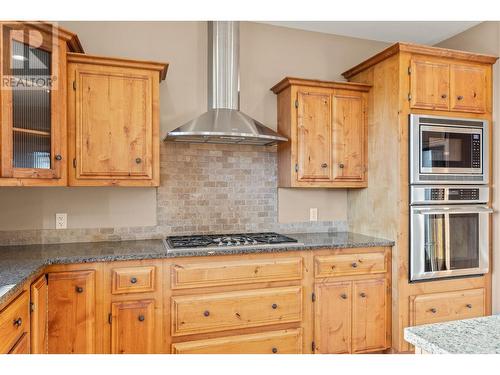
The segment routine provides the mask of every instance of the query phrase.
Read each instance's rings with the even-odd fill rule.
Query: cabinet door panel
[[[47,334],[48,300],[48,291],[47,280],[44,274],[31,285],[31,352],[34,354],[42,354],[47,353]]]
[[[90,354],[95,352],[95,271],[90,270],[86,271],[76,271],[49,273],[48,304],[48,353],[53,354],[64,354],[75,353]]]
[[[364,179],[365,163],[364,147],[366,140],[366,123],[364,99],[362,95],[351,92],[336,90],[333,96],[333,123],[332,127],[333,137],[333,180],[348,181],[360,181]]]
[[[8,354],[30,354],[29,334],[28,333],[24,333],[22,337],[19,340],[9,352]]]
[[[458,111],[484,113],[486,109],[486,68],[481,66],[457,65],[452,63],[450,70],[451,110]]]
[[[448,110],[449,106],[449,64],[436,61],[422,60],[415,59],[411,61],[410,92],[411,96],[410,105],[413,108],[433,109]]]
[[[386,348],[386,283],[384,279],[353,281],[353,316],[352,349],[354,353],[359,352],[368,351],[381,350]]]
[[[154,300],[140,300],[136,301],[127,301],[112,303],[111,308],[112,320],[111,337],[112,335],[111,346],[111,353],[116,354],[150,354],[154,353],[154,331],[155,327],[154,320]]]
[[[77,67],[76,72],[76,178],[93,179],[152,179],[152,76],[145,71],[143,75],[137,72],[124,74],[122,69],[101,66],[96,68],[88,67]]]
[[[334,283],[321,283],[315,285],[315,290],[316,300],[314,308],[314,334],[315,338],[316,352],[324,354],[332,354],[349,353],[351,345],[351,282],[338,282]]]
[[[312,92],[298,91],[298,110],[297,114],[298,118],[297,141],[297,162],[298,166],[297,179],[300,181],[331,180],[332,176],[331,161],[332,156],[331,141],[331,93],[324,91]]]

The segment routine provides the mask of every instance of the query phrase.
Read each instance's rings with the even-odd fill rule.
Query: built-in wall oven
[[[469,275],[479,275],[489,272],[489,214],[494,211],[487,206],[489,191],[488,186],[444,186],[412,186],[410,194],[411,198],[410,215],[410,240],[411,244],[410,259],[410,281]]]
[[[488,121],[484,120],[442,117],[423,115],[410,115],[410,184],[488,184]]]

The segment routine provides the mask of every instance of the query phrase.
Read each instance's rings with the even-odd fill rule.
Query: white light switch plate
[[[310,208],[310,221],[317,221],[318,219],[318,209],[316,208]]]
[[[56,213],[55,218],[55,228],[58,229],[66,229],[67,227],[67,213]]]

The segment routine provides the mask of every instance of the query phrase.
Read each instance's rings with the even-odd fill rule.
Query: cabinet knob
[[[273,303],[271,307],[273,308],[271,309],[277,309],[278,305],[275,303]]]
[[[206,318],[207,317],[211,314],[210,313],[207,309],[206,312],[205,310],[203,314]]]
[[[82,293],[84,289],[81,287],[77,286],[75,289],[77,293]]]
[[[328,164],[326,163],[322,163],[321,166],[323,168],[327,168]]]
[[[472,309],[472,304],[466,304],[466,307],[470,309]]]
[[[142,162],[142,159],[140,158],[136,158],[135,161],[138,165],[139,164]]]
[[[344,293],[343,293],[339,296],[343,299],[347,299],[347,295]]]
[[[441,97],[441,98],[446,99],[447,97],[447,95],[446,94],[442,94]]]
[[[458,95],[460,96],[457,96],[458,101],[459,100],[463,100],[463,96],[462,95]]]
[[[56,154],[58,155],[55,155],[55,160],[60,161],[62,160],[62,156],[60,154]]]
[[[22,318],[20,317],[18,318],[13,321],[13,325],[17,327],[20,327],[22,324]]]
[[[351,264],[352,269],[353,268],[357,268],[358,266],[359,265],[355,262]]]
[[[432,308],[431,307],[430,312],[434,314],[435,312],[436,314],[437,310],[436,308]]]
[[[272,353],[276,354],[278,351],[279,350],[275,347],[272,348]]]
[[[136,277],[132,277],[130,280],[131,283],[133,284],[137,283],[137,278]]]
[[[345,166],[343,163],[340,163],[339,166],[339,168],[343,169]]]
[[[365,298],[366,297],[366,293],[362,292],[360,293],[360,297]]]
[[[139,315],[138,320],[142,322],[142,321],[146,320],[145,319],[144,315]]]

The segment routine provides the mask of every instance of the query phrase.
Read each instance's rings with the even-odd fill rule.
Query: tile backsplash
[[[278,224],[277,193],[277,158],[276,147],[235,145],[183,144],[161,143],[161,185],[157,190],[157,226],[134,227],[56,230],[52,229],[13,231],[0,231],[0,245],[44,243],[56,243],[161,238],[167,235],[177,235],[197,233],[231,233],[242,232],[275,231],[283,233],[341,231],[347,230],[347,222],[343,220]]]

